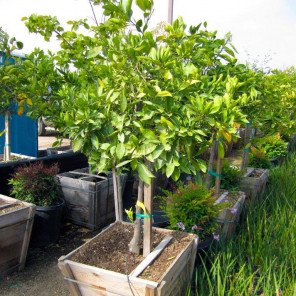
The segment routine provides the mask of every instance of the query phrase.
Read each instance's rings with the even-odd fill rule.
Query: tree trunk
[[[136,219],[134,223],[134,234],[132,239],[129,245],[129,251],[138,255],[140,254],[140,249],[141,229],[141,218],[136,216]],[[144,184],[142,180],[139,180],[138,189],[138,194],[137,201],[138,201],[143,203],[144,199]],[[136,205],[136,215],[142,214],[141,213],[141,208]]]
[[[153,198],[152,194],[153,190],[153,180],[151,180],[151,185],[144,184],[144,203],[147,213],[146,213],[148,216],[144,218],[144,230],[143,251],[143,255],[144,257],[148,256],[151,251],[152,245],[152,214]]]
[[[208,167],[208,173],[206,177],[206,186],[209,190],[211,186],[212,177],[210,173],[211,172],[212,172],[214,165],[215,156],[217,149],[218,142],[217,141],[215,135],[213,138],[213,141],[210,156]]]
[[[112,168],[113,187],[114,193],[114,201],[115,207],[116,221],[122,221],[122,214],[123,216],[122,209],[122,205],[121,182],[120,175],[118,178],[115,166],[115,164]]]
[[[10,111],[6,111],[5,116],[5,138],[4,155],[4,161],[9,161],[11,158],[11,140],[10,142],[11,136],[11,129],[10,131],[11,123],[10,125],[11,120],[11,116]]]
[[[117,175],[117,189],[118,203],[119,219],[121,222],[123,219],[123,205],[122,188],[122,180],[121,175]]]
[[[245,171],[246,170],[249,158],[250,150],[249,152],[250,148],[249,148],[252,138],[252,128],[250,124],[247,124],[246,127],[246,131],[245,136],[244,143],[243,156],[241,165],[240,169],[241,171]]]
[[[215,182],[215,195],[218,197],[220,194],[221,176],[223,163],[223,159],[219,157],[218,156],[217,163],[216,172],[217,174]]]

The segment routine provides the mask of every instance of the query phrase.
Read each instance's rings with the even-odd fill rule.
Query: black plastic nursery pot
[[[21,159],[16,161],[6,162],[0,163],[0,193],[9,196],[12,187],[8,184],[8,180],[11,179],[12,175],[18,167],[34,163],[38,161],[42,161],[46,165],[51,165],[58,162],[59,168],[59,172],[61,173],[81,168],[88,166],[88,161],[87,157],[83,154],[79,152],[67,152],[69,153],[59,154],[33,159]]]
[[[55,243],[58,241],[60,233],[61,223],[64,205],[65,205],[65,201],[59,198],[59,204],[53,206],[45,207],[37,206],[36,209],[32,233],[31,244],[36,247],[39,247],[47,245],[51,243]]]

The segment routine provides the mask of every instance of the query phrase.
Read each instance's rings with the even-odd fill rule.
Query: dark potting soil
[[[256,169],[252,171],[252,172],[248,177],[260,178],[263,173],[261,170],[258,170]]]
[[[115,225],[81,248],[78,252],[73,255],[70,259],[81,263],[125,274],[131,273],[144,258],[143,256],[131,254],[128,249],[128,245],[133,236],[133,225],[117,223]],[[156,247],[166,235],[170,234],[174,237],[169,244],[149,267],[142,273],[140,277],[152,281],[159,281],[162,276],[177,256],[192,240],[192,236],[186,233],[177,231],[164,232],[160,230],[153,229],[153,237],[152,250]]]

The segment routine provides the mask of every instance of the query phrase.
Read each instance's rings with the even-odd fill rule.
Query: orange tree
[[[153,8],[153,0],[136,0],[135,3],[142,12],[142,17],[137,20],[133,19],[132,1],[96,0],[93,4],[102,6],[106,21],[91,26],[85,20],[71,21],[69,31],[63,28],[55,17],[32,15],[24,20],[30,32],[40,33],[48,42],[54,34],[60,42],[60,51],[54,56],[55,70],[62,78],[63,82],[52,95],[52,103],[48,111],[56,125],[62,132],[67,133],[72,141],[74,150],[80,150],[86,154],[93,169],[99,171],[112,170],[115,196],[116,216],[118,220],[122,219],[121,187],[117,175],[128,165],[140,175],[138,199],[145,203],[138,203],[135,236],[130,245],[130,251],[139,252],[139,218],[144,216],[144,256],[150,252],[151,246],[152,181],[156,172],[160,170],[176,181],[182,172],[195,174],[201,170],[206,171],[206,165],[193,150],[196,145],[204,146],[212,135],[212,127],[216,126],[217,114],[225,115],[224,106],[233,107],[238,111],[232,100],[232,95],[236,79],[207,73],[222,65],[221,58],[228,59],[234,53],[226,46],[227,40],[218,40],[214,34],[192,26],[188,32],[181,18],[166,27],[166,34],[157,37],[148,31],[148,24]],[[227,139],[236,118],[231,116],[233,111],[229,110],[225,124],[226,130],[218,129]],[[213,94],[213,84],[215,89],[224,89],[224,94],[219,93]],[[145,211],[144,215],[140,216],[140,205]],[[81,27],[89,32],[83,35],[80,30]],[[36,105],[42,104],[43,100],[39,103],[36,97]],[[195,52],[194,59],[190,56]]]

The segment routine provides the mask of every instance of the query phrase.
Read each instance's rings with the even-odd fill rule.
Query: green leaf
[[[175,167],[174,163],[168,163],[166,166],[166,176],[169,178],[173,173],[175,169]]]
[[[153,1],[151,0],[136,0],[136,3],[141,10],[145,12],[147,10],[151,10]]]
[[[118,139],[122,144],[123,142],[124,144],[125,136],[123,133],[119,133],[118,135]]]
[[[82,148],[84,143],[83,139],[79,138],[74,140],[73,139],[72,146],[74,152],[78,151]]]
[[[206,173],[207,169],[207,167],[206,162],[202,160],[198,160],[198,164],[200,169],[203,173]]]
[[[163,124],[167,125],[168,126],[170,130],[174,130],[174,126],[172,122],[166,119],[165,117],[161,116],[160,122]]]
[[[133,160],[128,160],[124,161],[120,163],[116,166],[116,168],[120,168],[120,167],[124,166],[132,161]]]
[[[163,76],[165,80],[171,80],[173,77],[170,71],[168,70],[167,70],[164,75],[165,76]]]
[[[118,143],[118,145],[116,147],[116,155],[119,160],[122,159],[125,153],[125,147],[123,143]]]
[[[132,14],[132,8],[131,10],[132,2],[134,1],[130,0],[121,0],[121,5],[123,9],[127,15],[128,16],[130,17]]]
[[[145,96],[147,94],[143,93],[139,93],[137,96],[137,98],[141,98]]]
[[[155,133],[151,130],[145,129],[141,129],[141,131],[144,137],[149,140],[156,140],[156,137]]]
[[[139,176],[143,182],[150,185],[151,184],[151,180],[154,176],[150,171],[146,165],[142,163],[138,162],[137,165],[137,170],[139,174]]]
[[[5,128],[4,130],[0,132],[0,137],[5,134]]]
[[[93,146],[98,150],[99,148],[99,141],[97,136],[96,135],[92,135],[91,140]]]
[[[178,180],[180,177],[180,168],[178,167],[176,167],[172,175],[172,179],[175,181],[179,181]]]
[[[172,94],[170,92],[166,91],[159,91],[157,94],[158,97],[172,97]]]
[[[103,143],[102,145],[101,143],[101,148],[102,150],[106,150],[110,147],[110,143]]]
[[[225,154],[225,152],[224,147],[222,142],[218,142],[218,156],[223,159]]]
[[[18,49],[22,49],[23,47],[23,43],[19,41],[17,41],[16,44]]]
[[[102,48],[100,45],[99,47],[95,47],[90,50],[89,51],[87,55],[88,60],[89,59],[93,58],[97,56],[101,53],[102,49]]]

